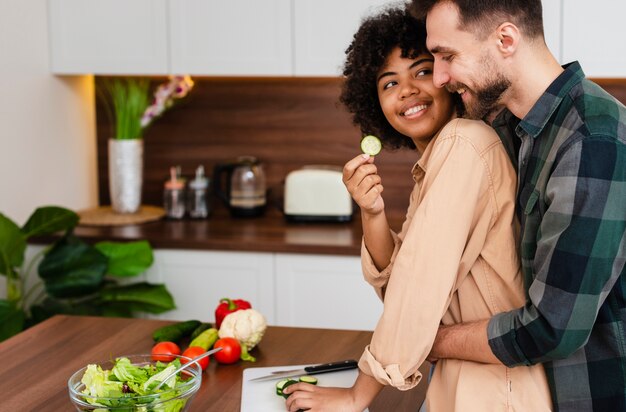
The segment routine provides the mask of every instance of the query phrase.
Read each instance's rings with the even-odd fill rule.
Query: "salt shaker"
[[[187,193],[187,209],[188,213],[191,218],[205,218],[209,215],[208,194],[209,181],[205,176],[204,166],[200,165],[196,170],[194,179],[189,182]]]
[[[179,169],[175,167],[170,167],[170,179],[165,182],[164,187],[164,207],[167,218],[179,219],[183,218],[185,213],[185,195],[184,197],[185,181],[180,176]]]

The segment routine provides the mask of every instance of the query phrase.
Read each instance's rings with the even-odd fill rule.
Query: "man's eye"
[[[452,61],[453,57],[453,55],[444,55],[441,57],[441,61],[442,60],[446,62],[448,62]]]
[[[393,86],[397,84],[397,82],[393,81],[389,81],[383,85],[383,90],[386,90]]]

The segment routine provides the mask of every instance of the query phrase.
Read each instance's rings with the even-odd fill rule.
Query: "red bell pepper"
[[[216,327],[218,331],[224,318],[229,314],[236,311],[244,309],[251,309],[251,304],[247,301],[241,299],[237,299],[221,298],[220,302],[215,311],[215,317]]]

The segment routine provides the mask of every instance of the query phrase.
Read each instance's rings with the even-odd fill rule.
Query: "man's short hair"
[[[502,23],[509,21],[517,26],[526,37],[533,39],[544,36],[543,28],[542,7],[541,0],[412,0],[411,9],[413,15],[419,19],[424,20],[432,8],[439,3],[449,3],[455,5],[459,12],[459,30],[474,32],[479,38],[485,38],[498,26]]]

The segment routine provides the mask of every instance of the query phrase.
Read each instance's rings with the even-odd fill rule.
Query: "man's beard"
[[[464,84],[460,84],[450,85],[448,90],[452,92],[463,89],[473,97],[470,101],[464,103],[466,112],[465,116],[472,119],[483,119],[492,112],[502,108],[501,99],[502,95],[507,91],[512,82],[499,73],[494,79],[490,79],[485,86],[475,91],[471,90]]]

